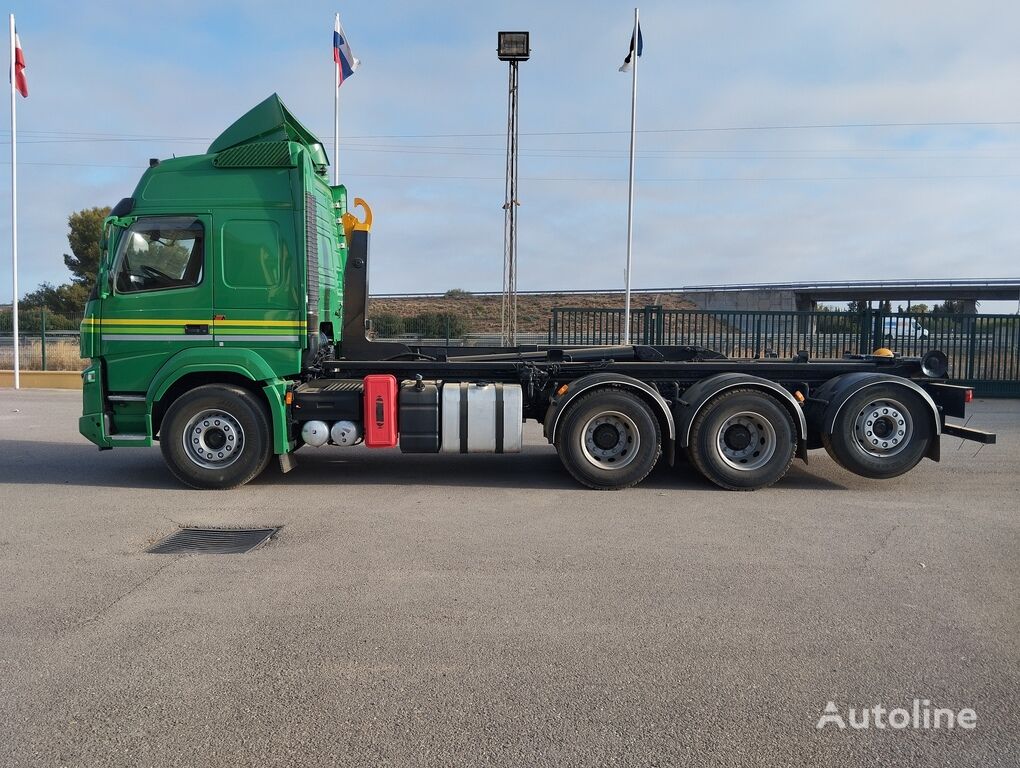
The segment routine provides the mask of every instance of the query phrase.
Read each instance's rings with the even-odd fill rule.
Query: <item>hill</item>
[[[477,295],[455,290],[442,296],[430,297],[371,297],[369,301],[368,318],[375,320],[388,316],[411,318],[433,313],[450,314],[463,319],[471,333],[499,332],[501,323],[501,295]],[[566,292],[557,294],[518,295],[518,331],[526,333],[539,333],[547,331],[553,307],[563,307],[593,309],[602,308],[624,308],[624,296],[618,293],[606,294],[580,294]],[[668,309],[697,309],[696,305],[677,294],[663,293],[635,293],[631,297],[631,310],[638,310],[647,305],[660,305]]]

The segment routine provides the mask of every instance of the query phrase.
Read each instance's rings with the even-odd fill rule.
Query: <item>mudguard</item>
[[[276,372],[256,351],[245,348],[213,348],[189,348],[169,359],[156,373],[146,393],[146,398],[150,414],[154,404],[183,376],[193,373],[211,373],[220,372],[237,374],[260,384],[269,406],[273,437],[274,453],[281,454],[289,451],[286,416],[286,407],[283,400],[287,383],[278,378]]]
[[[669,404],[655,388],[644,382],[629,376],[611,373],[597,373],[582,377],[569,383],[568,391],[561,397],[554,398],[547,411],[544,422],[544,434],[551,444],[555,444],[558,426],[562,415],[570,404],[579,397],[598,388],[617,388],[634,392],[648,401],[667,428],[663,440],[663,451],[666,455],[668,461],[671,465],[674,459],[676,430],[674,417]]]
[[[789,391],[774,382],[748,374],[732,372],[718,374],[699,381],[685,390],[681,399],[676,406],[677,428],[677,445],[684,448],[689,446],[692,425],[699,411],[715,396],[727,390],[737,388],[747,388],[757,390],[775,396],[789,411],[797,427],[797,456],[807,462],[807,421],[801,406]]]
[[[914,392],[927,404],[931,414],[934,439],[931,441],[927,457],[935,461],[940,460],[940,437],[942,433],[943,417],[942,413],[930,394],[916,382],[900,377],[881,373],[861,372],[846,374],[833,378],[811,393],[809,413],[812,441],[820,443],[820,435],[830,434],[842,408],[850,398],[869,387],[881,384],[892,384]]]

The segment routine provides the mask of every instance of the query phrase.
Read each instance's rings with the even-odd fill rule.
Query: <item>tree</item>
[[[103,222],[111,210],[107,207],[93,207],[74,212],[68,218],[69,233],[68,238],[71,253],[63,256],[65,266],[72,272],[72,282],[57,286],[45,281],[35,290],[25,295],[21,302],[28,309],[45,307],[50,313],[72,317],[80,316],[86,303],[92,286],[96,280],[101,252],[100,246],[103,230]]]
[[[927,314],[929,311],[929,306],[925,303],[917,303],[910,306],[909,312],[915,314]]]
[[[934,306],[931,312],[936,313],[950,315],[958,315],[966,313],[966,302],[963,300],[946,300],[943,304]]]
[[[848,311],[851,313],[863,313],[870,309],[870,302],[862,300],[853,300],[848,302]]]
[[[61,315],[74,316],[80,315],[87,300],[90,290],[90,286],[76,282],[55,286],[45,281],[36,290],[25,295],[21,303],[25,308],[34,308],[45,307],[49,312]]]
[[[100,245],[103,227],[103,221],[110,213],[110,207],[93,207],[72,213],[68,219],[69,233],[68,237],[71,253],[63,256],[66,267],[71,271],[73,283],[90,287],[95,282],[100,258]]]

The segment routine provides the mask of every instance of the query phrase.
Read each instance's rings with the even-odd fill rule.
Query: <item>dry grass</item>
[[[46,346],[46,371],[81,371],[86,367],[87,361],[79,358],[79,346],[77,340],[55,339],[48,339]],[[20,348],[20,366],[22,370],[43,370],[42,361],[42,344],[38,339],[22,342]],[[0,348],[0,369],[9,370],[13,368],[13,351],[10,346]]]

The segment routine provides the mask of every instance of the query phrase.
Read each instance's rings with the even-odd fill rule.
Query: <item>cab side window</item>
[[[117,293],[128,293],[181,288],[198,285],[202,280],[204,260],[204,230],[200,220],[193,217],[152,217],[138,219],[121,235],[116,255],[114,284]]]

